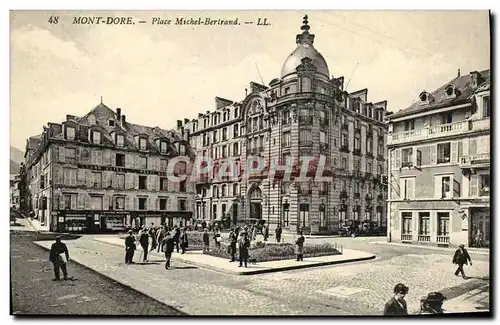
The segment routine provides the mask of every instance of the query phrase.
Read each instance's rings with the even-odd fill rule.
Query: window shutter
[[[63,175],[63,168],[59,166],[55,165],[53,166],[57,166],[56,169],[56,178],[55,183],[59,185],[63,185],[63,180],[64,182]]]
[[[85,197],[83,193],[79,193],[78,196],[78,209],[84,209],[85,205]]]
[[[67,186],[71,185],[70,184],[70,170],[66,168],[64,169],[63,170],[64,175],[63,180],[63,184]]]
[[[440,176],[435,176],[434,179],[434,185],[435,193],[434,197],[437,198],[441,198],[442,196],[442,177]]]
[[[93,181],[92,172],[90,170],[86,170],[86,186],[88,187],[92,187],[93,185]]]
[[[133,198],[134,206],[134,210],[138,210],[138,201],[137,197],[135,197]]]
[[[66,153],[65,152],[65,148],[63,147],[59,147],[59,162],[65,162],[65,157]]]
[[[104,194],[102,201],[103,202],[102,205],[103,205],[102,208],[104,210],[108,210],[109,208],[109,198],[108,194]]]
[[[454,179],[453,180],[453,197],[460,197],[461,194],[460,191],[461,186],[460,182]]]
[[[417,149],[416,152],[416,166],[421,166],[422,164],[422,153],[421,151]]]
[[[130,204],[130,200],[129,196],[126,196],[125,199],[125,210],[131,210]]]
[[[94,165],[96,164],[96,154],[95,150],[92,150],[91,148],[90,152],[91,160],[91,164]]]
[[[125,154],[125,167],[127,168],[131,168],[131,155],[129,154]],[[115,164],[116,166],[116,163]]]
[[[477,197],[478,195],[478,175],[471,175],[470,178],[470,197]]]
[[[77,184],[80,186],[85,185],[85,176],[86,170],[84,169],[78,169]]]
[[[412,200],[415,199],[415,178],[408,178],[407,181],[407,198]]]
[[[111,164],[111,152],[107,150],[103,152],[103,165],[108,166]]]
[[[451,162],[457,162],[458,160],[458,143],[457,141],[453,141],[452,143],[451,141]]]
[[[480,154],[490,153],[489,142],[489,136],[483,136],[478,138],[479,140],[479,147],[477,152]]]
[[[65,208],[65,203],[64,196],[65,195],[61,194],[59,196],[59,210],[64,210]]]
[[[85,208],[86,210],[90,210],[91,208],[91,197],[87,194],[83,194],[85,195],[84,199],[85,203]]]
[[[116,166],[116,153],[112,152],[111,154],[110,152],[110,165],[112,166]]]
[[[477,139],[475,138],[473,139],[469,139],[469,155],[475,155],[477,152]]]
[[[77,186],[77,174],[78,170],[74,169],[72,170],[70,170],[70,185],[73,186]]]
[[[133,160],[134,166],[134,167],[138,169],[140,168],[139,157],[140,156],[136,156],[134,157],[135,159]]]
[[[77,201],[78,195],[76,194],[72,194],[71,197],[71,210],[76,210],[77,208]]]
[[[405,190],[406,192],[405,180],[404,178],[400,178],[399,181],[399,196],[401,200],[404,200],[405,198]]]
[[[107,189],[109,180],[109,176],[108,172],[103,172],[102,179],[102,187]]]
[[[433,165],[437,164],[437,145],[431,145],[430,148],[431,153],[430,156],[430,164]]]
[[[76,163],[80,163],[80,150],[81,152],[80,148],[76,148],[75,153],[75,157]]]
[[[112,173],[112,185],[111,183],[112,188],[116,188],[118,187],[117,180],[117,175],[118,174]]]
[[[139,175],[137,174],[133,174],[134,179],[134,183],[133,188],[135,189],[139,189]]]

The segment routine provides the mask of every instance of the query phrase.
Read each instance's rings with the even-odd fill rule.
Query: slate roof
[[[392,114],[387,119],[391,119],[408,115],[440,108],[464,103],[470,101],[470,97],[482,87],[487,85],[489,90],[490,69],[479,72],[480,76],[481,74],[482,81],[476,91],[470,86],[471,82],[471,74],[454,78],[437,89],[429,93],[435,98],[430,104],[422,104],[419,100],[408,107]],[[448,85],[452,85],[461,92],[460,94],[454,98],[450,98],[446,95],[445,90]]]

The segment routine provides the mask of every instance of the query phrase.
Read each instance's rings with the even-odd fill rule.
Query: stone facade
[[[216,179],[213,172],[197,176],[196,219],[210,221],[226,219],[229,224],[248,223],[258,220],[265,220],[273,230],[280,223],[286,231],[295,232],[302,230],[306,233],[336,233],[341,226],[351,224],[361,227],[364,220],[380,226],[385,226],[385,216],[386,184],[384,184],[386,148],[385,144],[387,130],[385,122],[386,102],[370,103],[367,98],[367,89],[349,93],[343,89],[344,78],[330,78],[326,61],[314,47],[314,35],[310,34],[307,17],[302,27],[303,32],[296,37],[297,48],[287,59],[283,66],[280,78],[273,79],[268,86],[252,82],[245,98],[239,102],[216,98],[216,111],[200,113],[197,118],[180,125],[188,132],[191,146],[196,149],[197,155],[213,159],[215,172],[230,158],[238,162],[237,174],[234,178]],[[314,159],[309,166],[311,171],[304,180],[298,180],[296,168],[289,181],[278,174],[272,174],[273,164],[286,164],[287,156],[296,161],[307,156]],[[264,159],[266,166],[260,173],[246,173],[251,159],[258,156]],[[323,175],[318,175],[318,161],[325,160]],[[318,176],[332,177],[328,181],[317,180]]]
[[[488,245],[490,240],[490,146],[490,115],[489,70],[456,77],[432,93],[421,92],[419,101],[408,108],[388,116],[389,126],[388,144],[390,164],[389,210],[390,214],[390,240],[398,242],[415,242],[424,244],[456,246],[460,244],[472,245],[472,239],[478,228],[483,234],[484,244]]]
[[[118,107],[115,112],[102,103],[83,117],[68,115],[66,121],[60,124],[50,122],[44,129],[44,134],[28,139],[24,172],[27,176],[29,191],[27,195],[28,208],[46,229],[54,231],[82,231],[97,232],[115,230],[152,224],[189,225],[192,220],[194,190],[194,183],[189,181],[178,182],[168,179],[167,166],[170,160],[181,155],[188,160],[184,163],[177,163],[173,171],[179,174],[188,173],[191,151],[185,136],[175,130],[170,131],[128,123]]]

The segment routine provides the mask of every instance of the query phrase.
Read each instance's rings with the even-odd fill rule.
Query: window
[[[123,154],[118,154],[117,152],[116,157],[116,166],[121,167],[125,167],[125,155]]]
[[[119,147],[123,147],[124,145],[124,136],[120,134],[117,134],[116,137],[116,145]]]
[[[444,163],[448,163],[450,162],[451,150],[451,145],[448,141],[448,143],[441,143],[437,145],[437,155],[438,153],[437,159],[437,163],[440,164]]]
[[[93,187],[100,188],[102,187],[102,173],[98,172],[94,172],[92,173],[93,179]]]
[[[167,191],[168,189],[168,178],[160,178],[160,190],[163,191]]]
[[[72,204],[71,199],[72,197],[69,193],[68,195],[64,195],[64,206],[66,210],[72,209],[71,208],[71,202]]]
[[[217,130],[214,130],[213,133],[213,135],[212,139],[214,143],[218,141],[217,136]]]
[[[486,118],[490,118],[490,98],[491,97],[487,96],[483,98],[483,117]]]
[[[212,191],[212,197],[219,197],[218,188],[217,186],[213,186]]]
[[[66,162],[76,162],[76,149],[72,148],[67,148],[65,149],[66,157]]]
[[[320,134],[320,143],[326,143],[327,141],[326,142],[327,137],[327,133],[325,131],[321,131]]]
[[[299,134],[299,138],[300,142],[305,143],[312,142],[312,130],[308,129],[303,129],[305,130],[300,130]]]
[[[186,145],[182,143],[180,144],[179,145],[179,154],[182,155],[186,155]]]
[[[139,176],[139,189],[143,189],[143,190],[147,189],[146,183],[147,181],[147,176]]]
[[[69,140],[74,140],[75,138],[75,128],[71,127],[66,127],[66,139]]]
[[[138,157],[139,166],[137,166],[141,169],[147,169],[147,157]]]
[[[401,167],[411,167],[413,164],[413,148],[405,148],[407,149],[402,149],[402,163]]]
[[[140,150],[146,150],[147,148],[147,142],[145,138],[140,138],[139,141],[139,146]]]
[[[289,226],[289,208],[290,206],[288,202],[285,202],[282,207],[283,207],[283,227],[288,228]]]
[[[233,143],[233,156],[235,156],[239,155],[239,145],[236,141],[236,143]]]
[[[284,90],[285,95],[290,93],[290,87],[286,87]]]
[[[117,174],[116,176],[117,184],[117,188],[122,189],[124,189],[125,185],[125,174]]]
[[[449,198],[452,196],[451,193],[451,177],[449,176],[445,176],[441,178],[441,187],[442,189],[441,198]]]
[[[91,210],[103,210],[103,198],[100,196],[91,196]]]
[[[347,170],[347,159],[346,157],[342,157],[341,160],[341,168]]]
[[[400,198],[403,200],[411,200],[415,198],[415,180],[414,176],[409,178],[400,178]]]
[[[404,131],[408,131],[413,130],[415,129],[414,122],[414,120],[408,120],[404,121]]]
[[[366,168],[366,172],[368,173],[372,173],[372,163],[368,162],[367,161]]]
[[[284,132],[283,135],[282,146],[285,147],[289,147],[291,143],[291,132],[287,131],[288,132]]]
[[[213,204],[212,209],[212,219],[217,219],[217,205],[215,204]]]
[[[238,117],[238,113],[239,111],[238,107],[235,107],[234,110],[234,118],[237,118]]]
[[[179,199],[178,202],[179,211],[186,211],[187,209],[186,200],[184,199]]]
[[[440,115],[441,119],[441,124],[448,124],[452,123],[452,112],[445,112]]]
[[[222,158],[226,158],[227,156],[227,147],[228,146],[224,145],[222,147]]]
[[[238,184],[234,183],[236,184],[233,184],[233,196],[237,196],[238,194]]]
[[[437,221],[438,225],[437,234],[439,236],[449,236],[449,221],[450,223],[449,216],[449,212],[437,212]]]
[[[324,228],[325,226],[326,228],[326,221],[325,210],[325,206],[324,204],[320,204],[319,209],[319,226]]]
[[[234,138],[238,137],[239,131],[238,133],[239,129],[239,125],[238,124],[234,124],[236,125],[233,125],[233,138]],[[236,109],[235,113],[237,111]]]
[[[412,233],[412,212],[403,212],[401,213],[402,223],[402,234],[411,235]]]
[[[179,191],[182,192],[186,192],[186,180],[184,180],[180,182],[179,185]]]
[[[139,211],[140,210],[146,210],[147,202],[147,198],[138,198]]]
[[[354,141],[355,139],[354,146],[354,150],[359,151],[361,150],[361,146],[360,137],[359,135],[356,135]]]
[[[426,236],[430,234],[430,213],[428,212],[419,212],[419,235],[422,235]]]
[[[164,211],[167,210],[167,199],[165,198],[160,198],[159,201],[159,209]]]
[[[309,227],[309,204],[300,204],[300,215],[301,227]]]
[[[479,177],[480,183],[480,188],[479,195],[482,196],[489,196],[490,194],[490,175],[488,174],[487,174],[480,175],[480,179]]]
[[[115,200],[115,210],[124,210],[125,208],[125,197],[116,197]]]
[[[342,133],[342,147],[347,148],[348,148],[348,135],[344,133]]]
[[[383,142],[379,142],[378,145],[378,150],[377,154],[380,155],[382,155],[383,157],[384,153],[384,146]]]
[[[93,131],[92,134],[92,142],[95,144],[101,144],[101,133],[97,131]]]
[[[166,153],[167,151],[167,142],[165,141],[161,141],[160,144],[160,149],[161,153]]]
[[[167,160],[165,159],[160,159],[160,171],[166,171],[167,167]]]
[[[373,141],[371,137],[367,137],[366,148],[366,152],[371,154],[373,151],[372,152],[373,146]]]
[[[226,141],[227,139],[227,129],[225,126],[222,130],[222,141]]]

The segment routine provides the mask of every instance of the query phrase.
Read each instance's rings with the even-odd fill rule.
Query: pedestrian
[[[147,228],[143,227],[143,228],[140,233],[139,237],[139,241],[141,246],[143,250],[143,262],[145,262],[147,261],[148,253],[149,237]]]
[[[241,234],[240,232],[240,237],[238,242],[239,250],[239,260],[240,262],[239,267],[243,267],[243,263],[246,268],[247,266],[249,254],[248,250],[250,246],[250,240],[247,233],[244,230]]]
[[[57,236],[55,239],[56,242],[52,244],[49,255],[49,260],[53,263],[54,271],[54,277],[53,281],[60,281],[60,268],[62,271],[64,280],[68,280],[67,267],[67,263],[69,260],[69,252],[67,246],[61,240],[61,236]]]
[[[447,299],[442,293],[438,292],[432,292],[425,296],[421,299],[421,305],[420,314],[442,314],[443,312],[442,306],[445,299],[446,300]]]
[[[185,227],[184,227],[180,235],[180,242],[181,250],[181,254],[185,254],[186,250],[188,247],[188,237],[187,232]]]
[[[171,257],[174,250],[175,243],[173,237],[174,236],[171,236],[170,232],[166,232],[161,244],[163,250],[165,254],[166,261],[165,265],[165,269],[168,269],[170,266]]]
[[[168,233],[166,225],[163,225],[161,229],[157,232],[157,240],[156,240],[158,244],[157,247],[157,253],[161,252],[159,251],[162,250],[163,252],[163,239],[165,238],[167,231]]]
[[[266,226],[265,224],[263,233],[264,239],[264,241],[268,241],[267,240],[269,236],[269,228],[267,224]]]
[[[215,243],[215,247],[220,248],[221,246],[221,235],[218,229],[216,229],[213,237]]]
[[[149,236],[151,239],[151,249],[148,251],[150,252],[156,249],[158,245],[157,240],[157,230],[153,222],[149,230]]]
[[[203,236],[203,253],[208,253],[209,251],[209,239],[208,228],[205,228],[204,231],[202,238]]]
[[[464,272],[463,267],[464,265],[468,265],[468,261],[472,267],[472,264],[471,257],[465,248],[463,244],[462,243],[456,251],[453,258],[453,264],[457,264],[458,266],[457,270],[455,272],[455,276],[459,276],[459,272],[460,274],[461,272],[463,279],[467,279],[467,278]]]
[[[202,229],[205,229],[207,226],[207,224],[205,220],[203,220],[201,227],[202,225]]]
[[[277,243],[280,243],[281,241],[282,230],[281,225],[278,225],[276,229],[275,230],[275,234]]]
[[[402,315],[408,315],[407,306],[406,302],[404,299],[408,292],[409,288],[403,284],[399,282],[394,288],[394,296],[387,302],[385,306],[383,315],[387,316]]]
[[[252,224],[251,240],[255,240],[256,238],[257,230],[257,226],[254,224],[253,226]]]
[[[234,262],[235,260],[236,248],[237,240],[237,236],[234,230],[234,228],[231,228],[231,230],[229,234],[229,252],[231,256],[231,258],[230,262]]]
[[[180,228],[176,225],[175,227],[173,239],[174,239],[174,241],[177,253],[179,253],[180,238],[181,232]]]
[[[241,227],[240,226],[236,226],[234,231],[235,233],[236,238],[238,238],[239,234],[241,230]]]
[[[136,240],[134,236],[133,235],[133,231],[129,229],[129,233],[128,235],[125,239],[125,251],[126,249],[125,256],[125,264],[132,264],[133,262],[133,258],[136,247],[135,240]]]
[[[475,236],[475,244],[476,248],[479,248],[483,246],[483,235],[480,229],[478,229]]]
[[[300,230],[297,238],[295,242],[295,252],[297,256],[297,261],[303,261],[303,247],[305,240],[302,230],[301,232]]]

